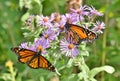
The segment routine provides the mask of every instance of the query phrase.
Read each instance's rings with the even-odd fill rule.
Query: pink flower
[[[90,13],[91,14],[94,16],[103,16],[103,14],[99,12],[92,6],[93,7],[89,7]]]
[[[79,20],[83,21],[84,20],[84,16],[88,16],[89,14],[88,8],[85,4],[84,6],[80,6],[80,8],[76,10],[75,9],[71,9],[71,10],[73,13],[75,15],[79,17]]]
[[[45,18],[43,15],[40,16],[35,17],[37,18],[38,27],[39,26],[46,26],[48,28],[52,27],[52,24],[49,18],[49,17],[46,16]]]
[[[66,56],[73,57],[77,56],[79,54],[79,50],[77,49],[77,45],[75,45],[66,41],[65,39],[64,39],[60,41],[60,50],[63,51],[61,52],[66,54]]]
[[[105,29],[105,25],[104,22],[96,21],[95,25],[94,23],[94,28],[92,30],[98,33],[103,33],[103,31],[101,30]]]

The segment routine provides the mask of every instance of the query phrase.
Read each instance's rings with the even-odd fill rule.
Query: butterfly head
[[[16,53],[18,53],[21,49],[22,51],[22,49],[18,47],[15,47],[10,49]]]
[[[51,65],[48,69],[51,71],[55,72],[55,67]]]
[[[43,47],[42,46],[38,46],[37,48],[37,52],[41,52],[43,49]]]
[[[70,26],[70,24],[66,22],[65,27],[66,30],[69,30]]]
[[[88,36],[88,40],[91,41],[95,41],[93,40],[97,39],[98,35],[97,37],[97,34],[93,33],[95,32],[89,31]]]

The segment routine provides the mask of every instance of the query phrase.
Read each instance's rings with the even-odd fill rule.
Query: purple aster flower
[[[66,22],[66,16],[65,15],[61,15],[58,13],[52,13],[50,18],[50,22],[51,21],[53,25],[52,30],[54,30],[57,34],[58,36],[59,34],[59,33],[63,31],[64,29],[64,25]]]
[[[77,13],[67,14],[69,13],[65,14],[66,18],[66,21],[70,23],[75,24],[77,23],[79,19],[79,15]]]
[[[64,23],[62,24],[63,23],[58,24],[60,23],[54,23],[54,28],[53,29],[56,33],[57,37],[64,29]]]
[[[67,19],[65,15],[61,15],[61,21],[59,22],[62,26],[62,23],[64,25],[66,23]]]
[[[89,7],[90,13],[91,14],[94,16],[103,16],[103,14],[99,12],[92,6],[93,7]]]
[[[30,31],[34,30],[33,22],[35,17],[34,15],[30,15],[28,19],[27,19],[25,23],[26,27],[28,27]]]
[[[31,44],[28,49],[33,51],[37,52],[37,50],[35,46],[36,45]]]
[[[53,41],[54,39],[55,41],[56,36],[57,36],[55,32],[55,31],[50,28],[49,28],[45,31],[44,31],[42,35],[43,35],[41,38],[41,39],[43,42],[48,44],[49,43]]]
[[[37,16],[36,15],[37,19],[38,26],[46,26],[48,28],[52,27],[52,24],[49,18],[49,17],[46,16],[45,18],[42,14],[41,16]]]
[[[78,50],[76,45],[73,44],[68,42],[64,39],[60,41],[60,46],[62,53],[66,53],[66,56],[73,57],[77,56],[79,54],[79,50]]]
[[[58,22],[54,23],[54,26],[56,28],[53,28],[53,31],[54,29],[57,34],[58,35],[64,30],[64,26],[66,22],[66,17],[63,15],[62,14],[61,19],[59,23]]]
[[[37,39],[35,39],[34,43],[38,48],[38,46],[42,46],[44,49],[45,47],[45,49],[50,47],[48,43],[45,43],[44,40],[43,42],[41,38]]]
[[[88,16],[89,15],[88,8],[85,4],[84,6],[80,6],[80,8],[76,10],[75,9],[71,9],[71,11],[75,14],[73,15],[78,15],[79,18],[82,22],[84,20],[84,16]]]
[[[28,42],[23,42],[25,43],[20,43],[22,44],[18,47],[22,48],[26,48],[24,49],[28,48]]]
[[[61,15],[58,13],[52,13],[50,19],[51,22],[53,23],[57,23],[66,22],[66,16],[65,15]]]
[[[34,15],[30,15],[28,19],[26,21],[25,25],[27,26],[31,26],[32,22],[34,18]]]
[[[55,22],[59,23],[61,19],[61,15],[60,14],[56,12],[57,13],[52,13],[50,17],[50,21],[54,23]]]
[[[33,45],[29,46],[29,49],[34,51],[37,52],[41,51],[42,54],[46,54],[46,50],[45,49],[50,47],[48,43],[46,43],[40,39],[35,39]]]
[[[94,23],[94,28],[92,30],[97,32],[98,33],[103,33],[103,31],[101,30],[105,29],[105,25],[104,22],[96,21],[95,25]]]
[[[42,54],[46,54],[46,50],[45,49],[50,47],[48,43],[46,43],[40,39],[37,38],[35,39],[33,44],[29,44],[28,46],[28,42],[23,43],[18,47],[31,50],[35,52],[37,52],[41,51]]]

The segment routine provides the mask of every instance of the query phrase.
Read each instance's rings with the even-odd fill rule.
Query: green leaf
[[[116,70],[111,66],[105,65],[105,66],[93,68],[89,73],[90,78],[93,79],[93,77],[97,74],[102,71],[106,71],[107,73],[111,74]]]
[[[67,67],[69,67],[69,68],[73,66],[72,63],[73,63],[73,59],[69,59],[68,64],[67,62]]]
[[[24,4],[23,0],[19,0],[19,5],[20,9],[22,9],[24,5]]]
[[[29,14],[28,12],[24,14],[21,19],[22,22],[25,22],[28,18],[30,14],[30,12]]]
[[[27,11],[31,14],[35,14],[39,15],[42,14],[42,5],[40,1],[38,0],[33,0],[35,1],[32,1],[31,5],[32,7]]]
[[[11,78],[11,74],[9,73],[3,73],[1,77],[1,79],[5,80],[5,81],[9,80],[13,80]]]

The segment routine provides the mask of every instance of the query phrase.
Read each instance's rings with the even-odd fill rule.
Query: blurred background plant
[[[16,46],[17,46],[22,42],[33,39],[31,38],[24,38],[22,33],[26,31],[21,29],[24,25],[25,21],[31,13],[32,14],[39,14],[49,15],[54,12],[58,12],[62,14],[63,14],[67,11],[69,12],[68,8],[68,4],[70,7],[78,7],[73,4],[76,0],[70,0],[66,2],[65,0],[19,0],[19,2],[16,0],[1,0],[0,3],[0,28],[1,26],[0,33],[0,60],[0,81],[67,81],[65,80],[74,81],[72,80],[77,81],[80,75],[76,75],[76,73],[81,71],[75,71],[78,67],[74,67],[74,71],[73,68],[70,61],[70,65],[69,67],[68,57],[67,59],[59,58],[61,63],[57,63],[56,68],[60,66],[63,70],[59,73],[63,74],[60,77],[54,73],[49,72],[45,70],[40,69],[36,70],[32,69],[25,65],[20,63],[18,63],[17,57],[11,52],[10,48]],[[105,30],[103,35],[100,35],[98,39],[92,44],[87,45],[87,48],[86,48],[89,52],[90,56],[89,57],[85,57],[85,61],[87,65],[88,65],[90,69],[104,65],[110,65],[114,67],[116,71],[112,74],[108,74],[103,72],[100,74],[98,74],[94,77],[99,81],[116,81],[120,80],[120,65],[119,61],[120,57],[120,23],[120,10],[119,8],[120,0],[101,0],[97,1],[91,0],[83,0],[83,2],[79,2],[81,5],[81,3],[86,4],[91,6],[92,5],[97,9],[105,14],[103,21],[105,21],[106,26],[106,30]],[[61,67],[61,66],[66,65],[67,63],[68,67]],[[72,2],[71,4],[70,6],[68,2]],[[81,1],[82,0],[77,0],[77,1]],[[58,50],[54,51],[57,52],[57,51]],[[8,65],[11,64],[10,66]],[[95,70],[98,68],[94,69]]]

